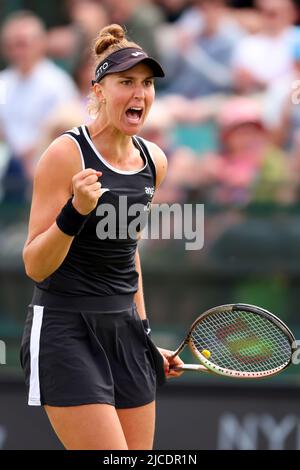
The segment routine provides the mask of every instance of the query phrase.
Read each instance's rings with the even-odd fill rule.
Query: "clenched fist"
[[[72,178],[73,192],[74,196],[72,202],[73,206],[80,214],[85,215],[89,214],[96,206],[99,198],[101,197],[103,193],[110,190],[106,188],[102,188],[101,183],[97,180],[103,173],[90,168],[82,171],[78,173]]]

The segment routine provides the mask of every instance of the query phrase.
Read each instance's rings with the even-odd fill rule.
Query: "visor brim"
[[[137,57],[133,57],[119,64],[114,64],[116,65],[111,66],[107,74],[110,74],[118,72],[122,72],[128,70],[141,63],[144,63],[150,67],[153,72],[153,76],[156,77],[165,77],[165,74],[160,64],[154,59],[150,57],[146,57],[141,58]]]

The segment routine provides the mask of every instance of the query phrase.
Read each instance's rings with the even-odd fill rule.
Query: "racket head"
[[[262,308],[253,305],[241,304],[227,304],[212,308],[199,316],[192,325],[186,339],[186,343],[196,358],[210,371],[220,375],[237,378],[261,378],[277,374],[290,365],[293,354],[297,349],[295,337],[285,323],[272,313]],[[210,357],[205,356],[203,352],[210,351]]]

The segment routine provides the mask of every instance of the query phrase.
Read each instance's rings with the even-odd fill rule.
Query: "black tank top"
[[[138,274],[135,268],[135,255],[138,241],[128,236],[128,226],[135,217],[128,217],[127,226],[122,226],[123,217],[119,217],[119,205],[122,196],[123,204],[126,199],[128,207],[136,203],[142,204],[147,217],[155,188],[156,175],[154,162],[143,139],[136,136],[132,137],[133,143],[139,151],[144,164],[143,169],[131,171],[120,170],[113,167],[100,155],[93,143],[86,126],[80,126],[64,133],[75,142],[81,155],[83,169],[92,168],[103,173],[100,179],[103,188],[110,189],[100,197],[97,207],[92,211],[81,231],[74,239],[67,255],[60,267],[52,274],[42,282],[36,284],[37,290],[41,290],[50,294],[72,297],[97,296],[103,297],[110,296],[132,296],[138,290]],[[98,207],[102,204],[111,204],[116,209],[116,239],[99,239],[96,232],[97,225],[107,214],[100,216],[96,214]],[[142,225],[138,229],[143,229]]]

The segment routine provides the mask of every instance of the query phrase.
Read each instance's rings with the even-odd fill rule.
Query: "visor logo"
[[[142,52],[137,52],[139,51],[131,53],[132,56],[137,57],[140,55],[144,55],[144,53]]]
[[[108,68],[109,64],[108,62],[104,62],[99,68],[97,72],[97,77],[98,77],[103,73],[104,73],[107,68]]]

